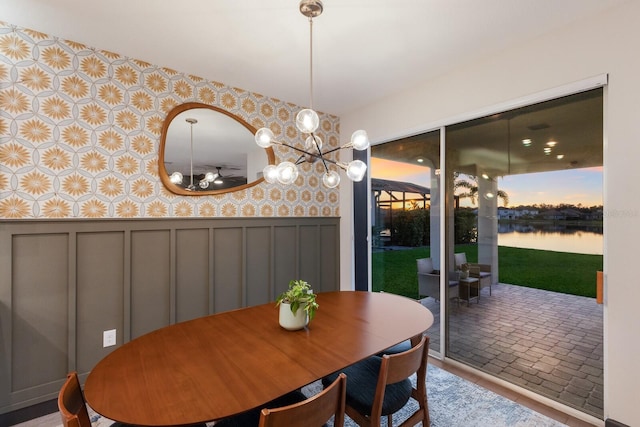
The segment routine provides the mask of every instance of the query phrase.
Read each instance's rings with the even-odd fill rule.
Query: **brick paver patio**
[[[505,284],[493,285],[492,297],[487,289],[483,290],[479,303],[473,302],[468,307],[465,301],[458,306],[453,301],[450,319],[450,357],[599,418],[603,418],[603,345],[602,306],[597,304],[594,299]],[[436,321],[430,330],[431,348],[439,351],[439,303],[431,298],[421,300],[434,314]]]

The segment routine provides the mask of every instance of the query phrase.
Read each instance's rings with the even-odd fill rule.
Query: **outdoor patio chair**
[[[478,278],[479,282],[479,289],[478,294],[482,288],[489,287],[489,291],[491,296],[492,275],[491,270],[491,265],[487,264],[469,263],[467,262],[465,253],[455,253],[454,256],[454,261],[456,270],[460,270],[460,266],[466,263],[469,267],[469,277]]]
[[[429,296],[437,300],[440,300],[440,271],[433,268],[433,262],[431,258],[416,259],[417,263],[419,292],[419,297],[424,297]],[[449,298],[451,299],[455,298],[459,303],[459,285],[457,273],[453,272],[449,274]]]

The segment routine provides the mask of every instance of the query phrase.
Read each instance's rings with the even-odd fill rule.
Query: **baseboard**
[[[631,427],[627,425],[617,421],[610,419],[606,419],[605,422],[605,427]]]
[[[0,414],[0,426],[11,426],[50,414],[58,411],[57,399],[50,400],[2,414]]]

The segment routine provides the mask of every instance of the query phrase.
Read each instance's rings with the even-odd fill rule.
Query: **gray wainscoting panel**
[[[176,231],[176,248],[175,263],[176,281],[175,285],[176,293],[176,322],[184,321],[203,316],[209,314],[210,290],[209,259],[210,255],[209,238],[209,230],[205,228],[197,229],[182,229]]]
[[[274,280],[274,286],[275,294],[278,295],[287,289],[289,281],[293,279],[303,279],[299,275],[298,261],[299,253],[297,232],[298,234],[298,227],[279,227],[275,229],[274,244],[274,263],[276,270]]]
[[[244,266],[244,270],[246,279],[246,286],[244,292],[246,296],[246,305],[251,306],[260,304],[266,301],[270,301],[273,294],[273,276],[271,246],[272,244],[271,227],[253,227],[246,230],[245,242],[246,254],[246,262]]]
[[[216,312],[231,310],[232,308],[243,306],[242,296],[243,280],[243,258],[242,260],[243,249],[242,228],[221,228],[214,230],[214,308]]]
[[[129,340],[158,328],[197,317],[246,306],[272,302],[285,289],[291,279],[302,278],[310,282],[316,291],[339,290],[339,218],[212,218],[113,220],[12,220],[0,222],[0,415],[56,398],[68,371],[77,370],[83,380],[99,360]],[[103,348],[103,331],[117,329],[116,346]]]
[[[74,366],[72,356],[76,356],[75,368],[79,374],[87,374],[99,360],[106,356],[113,348],[103,348],[103,331],[116,329],[117,333],[116,340],[117,344],[122,344],[124,325],[124,238],[124,231],[96,233],[77,233],[77,260],[76,309],[77,313],[75,351],[70,354],[70,365]]]
[[[42,384],[54,381],[64,374],[67,369],[68,337],[70,329],[75,326],[70,323],[68,280],[69,276],[69,237],[64,234],[48,234],[40,236],[18,235],[13,237],[13,250],[15,254],[12,267],[14,278],[12,293],[11,334],[13,338],[11,346],[2,351],[11,351],[11,392],[24,391]]]
[[[139,230],[131,232],[131,321],[130,330],[132,339],[157,329],[170,323],[171,308],[170,283],[170,230]]]
[[[299,239],[301,246],[299,251],[300,259],[300,270],[298,277],[308,282],[316,292],[320,292],[319,274],[320,256],[320,241],[319,236],[320,230],[318,226],[303,226],[299,228]]]
[[[319,225],[320,232],[318,237],[320,241],[319,246],[321,249],[320,268],[321,276],[319,279],[320,286],[317,292],[322,292],[335,290],[335,283],[336,279],[332,276],[330,272],[339,271],[339,264],[340,260],[339,247],[340,244],[339,239],[340,236],[338,224],[328,224],[324,225]],[[335,250],[330,249],[335,247]]]

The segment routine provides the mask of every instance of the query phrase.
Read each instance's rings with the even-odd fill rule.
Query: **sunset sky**
[[[603,196],[602,167],[597,167],[550,172],[515,175],[498,179],[498,188],[506,192],[509,197],[509,207],[515,207],[521,205],[546,204],[556,205],[563,203],[587,206],[602,205]],[[410,182],[430,188],[430,168],[410,164],[379,159],[371,158],[370,172],[372,177],[399,181]],[[502,206],[500,200],[498,206]]]

